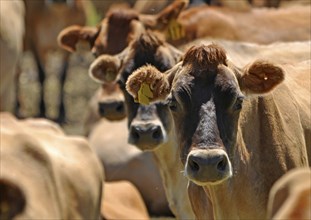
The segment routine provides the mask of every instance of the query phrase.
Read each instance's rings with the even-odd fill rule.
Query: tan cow
[[[84,138],[64,135],[60,128],[51,122],[44,120],[21,120],[19,121],[10,114],[3,113],[0,115],[1,165],[0,182],[1,198],[0,215],[2,219],[99,219],[103,178],[100,163]]]
[[[157,164],[160,171],[171,210],[178,219],[193,219],[194,215],[192,211],[186,190],[188,181],[181,173],[182,165],[177,159],[177,146],[174,139],[175,135],[172,126],[172,122],[167,115],[169,113],[167,107],[161,103],[151,106],[137,105],[125,90],[125,82],[134,70],[147,63],[152,64],[163,70],[167,69],[175,64],[180,58],[182,53],[175,48],[156,37],[153,33],[148,31],[133,42],[121,53],[114,56],[102,55],[97,58],[92,64],[90,68],[90,73],[92,77],[102,82],[108,83],[105,76],[112,72],[120,74],[118,77],[120,87],[124,94],[128,118],[128,126],[129,132],[126,133],[125,142],[127,138],[130,143],[145,151],[151,151],[155,155]]]
[[[0,68],[0,111],[8,111],[13,112],[15,103],[15,80],[17,71],[16,69],[20,57],[22,52],[25,24],[24,25],[25,13],[25,6],[22,0],[13,0],[11,1],[0,1]]]
[[[275,183],[271,189],[269,196],[268,211],[268,219],[311,219],[311,172],[310,168],[298,168],[290,171],[283,176],[278,180]]]
[[[147,66],[136,71],[127,82],[127,88],[134,97],[139,100],[138,93],[142,85],[150,87],[152,93],[147,97],[147,101],[163,100],[165,99],[172,115],[177,136],[177,141],[180,151],[180,159],[185,166],[184,173],[191,183],[188,189],[193,209],[198,219],[265,219],[267,212],[267,205],[269,192],[274,182],[289,170],[298,167],[308,167],[307,149],[310,149],[310,142],[306,140],[306,134],[310,134],[310,115],[310,91],[299,80],[310,81],[310,61],[305,61],[297,64],[279,65],[272,62],[261,60],[256,60],[243,67],[239,68],[227,58],[225,50],[217,44],[206,45],[194,46],[187,51],[182,61],[169,70],[164,74],[152,66]]]
[[[124,97],[117,83],[113,82],[111,83],[102,83],[96,94],[92,97],[84,125],[85,132],[88,137],[91,146],[98,156],[104,168],[106,176],[106,181],[110,181],[127,180],[134,184],[140,192],[151,215],[157,216],[168,216],[172,215],[164,192],[162,181],[153,156],[150,152],[142,152],[135,147],[127,143],[128,130],[127,127],[127,120],[123,120],[126,116],[124,101]]]

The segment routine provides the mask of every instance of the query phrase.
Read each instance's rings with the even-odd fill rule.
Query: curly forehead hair
[[[183,66],[187,65],[191,65],[193,69],[200,70],[215,70],[219,64],[222,64],[227,65],[226,59],[227,61],[227,59],[225,51],[223,48],[216,44],[212,44],[208,45],[192,46],[186,53],[183,60]]]

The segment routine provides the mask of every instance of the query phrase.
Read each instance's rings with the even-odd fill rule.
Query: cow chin
[[[191,181],[198,185],[202,186],[211,185],[215,185],[219,184],[223,182],[232,176],[232,167],[229,159],[225,151],[218,149],[209,150],[203,149],[195,150],[190,152],[187,158],[185,169],[185,176]]]
[[[142,138],[140,138],[140,140],[135,139],[130,136],[128,140],[129,143],[135,146],[139,149],[143,151],[153,151],[155,150],[162,145],[165,141],[166,140],[160,139],[151,141],[147,139],[146,141]]]

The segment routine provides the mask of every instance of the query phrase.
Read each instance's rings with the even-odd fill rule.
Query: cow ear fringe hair
[[[126,84],[126,88],[129,93],[133,96],[135,100],[137,99],[139,90],[143,84],[147,84],[149,87],[153,95],[150,99],[151,102],[158,100],[165,99],[165,98],[170,91],[170,86],[164,74],[162,73],[152,65],[146,65],[142,67],[141,67],[135,71],[131,75],[128,79]]]

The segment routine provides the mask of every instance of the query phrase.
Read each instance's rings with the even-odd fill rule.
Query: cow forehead
[[[191,88],[189,87],[196,88],[201,87],[206,89],[206,92],[209,88],[216,87],[221,88],[221,91],[230,90],[235,90],[240,94],[240,89],[238,83],[237,77],[230,67],[223,65],[218,65],[215,70],[207,68],[208,69],[198,69],[192,68],[195,66],[183,66],[180,70],[175,76],[172,86],[172,90],[179,91],[183,88]]]

